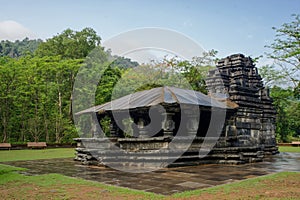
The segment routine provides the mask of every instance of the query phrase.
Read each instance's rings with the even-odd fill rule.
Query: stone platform
[[[264,148],[268,148],[267,146],[262,147],[257,145],[240,147],[235,147],[234,144],[238,142],[238,137],[219,137],[216,142],[216,138],[210,138],[196,137],[190,140],[186,137],[180,138],[176,138],[176,144],[172,144],[172,138],[168,137],[156,137],[152,138],[77,138],[78,147],[76,149],[76,155],[75,160],[79,161],[83,164],[88,165],[119,167],[139,167],[151,168],[174,167],[187,166],[203,164],[242,164],[262,161],[265,155]],[[270,146],[267,152],[277,153],[277,147]],[[206,139],[206,147],[202,144]],[[209,146],[209,142],[214,143],[213,146]],[[204,155],[200,157],[202,153]]]
[[[106,167],[101,167],[82,165],[70,158],[66,159],[54,159],[44,160],[24,161],[8,162],[2,163],[10,165],[29,169],[28,171],[20,172],[29,175],[34,175],[52,173],[57,173],[72,177],[76,177],[99,182],[106,184],[151,192],[167,195],[190,190],[200,189],[233,182],[281,171],[296,171],[300,172],[300,153],[281,153],[270,157],[265,157],[264,162],[241,165],[219,165],[213,164],[184,167],[170,168],[166,168],[147,173],[131,173],[119,171]]]

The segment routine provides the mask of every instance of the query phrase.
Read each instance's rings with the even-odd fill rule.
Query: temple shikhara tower
[[[277,151],[275,136],[275,128],[276,112],[272,104],[272,100],[269,95],[269,90],[264,87],[261,76],[258,74],[258,70],[254,65],[252,59],[241,54],[235,54],[218,61],[216,69],[210,71],[206,83],[209,93],[213,97],[227,98],[238,105],[237,111],[226,124],[226,136],[230,136],[237,137],[236,144],[232,144],[235,146],[242,147],[259,147],[265,154],[269,153],[273,154],[278,152]]]
[[[78,145],[75,159],[85,164],[91,164],[111,166],[142,166],[159,167],[193,165],[211,163],[223,163],[238,164],[261,161],[268,155],[278,153],[275,136],[275,128],[276,112],[273,106],[268,89],[264,87],[262,80],[251,58],[240,54],[234,54],[218,61],[216,68],[210,71],[206,80],[208,95],[195,91],[165,86],[137,92],[106,103],[89,108],[77,113],[79,117],[83,115],[90,115],[91,124],[98,124],[103,119],[109,119],[109,134],[105,133],[99,128],[93,128],[85,133],[81,138],[76,138]],[[132,135],[126,134],[127,127],[131,127]],[[131,121],[130,125],[123,123],[124,120]]]

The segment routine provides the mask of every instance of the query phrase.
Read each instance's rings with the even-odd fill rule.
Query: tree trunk
[[[48,144],[49,142],[49,137],[48,124],[46,116],[46,112],[45,114],[46,111],[44,111],[44,119],[45,133],[45,139]]]
[[[59,143],[60,141],[60,136],[61,126],[62,110],[62,100],[61,93],[62,92],[58,91],[58,100],[59,112],[58,119],[56,121],[56,143]]]
[[[71,91],[70,100],[69,111],[68,115],[69,113],[69,118],[71,121],[72,122],[73,122],[72,109],[72,102],[73,96]]]
[[[25,132],[24,134],[25,126],[25,121],[24,112],[26,112],[22,110],[21,119],[22,122],[21,122],[20,139],[18,139],[22,142],[25,142]]]
[[[7,140],[7,123],[6,114],[4,111],[3,116],[2,124],[3,128],[3,137],[2,141],[4,144]]]
[[[36,91],[35,96],[35,115],[34,119],[35,117],[34,130],[34,138],[35,142],[38,142],[39,140],[40,135],[39,124],[42,121],[39,118],[39,109],[38,111],[39,98],[38,91]]]
[[[9,110],[9,103],[7,98],[6,97],[4,105],[5,107],[4,106],[3,119],[3,143],[7,142],[8,134],[8,126],[9,114],[8,116]],[[9,90],[7,86],[7,94],[9,94]]]
[[[73,89],[75,76],[73,73],[71,73],[70,78],[70,82],[71,86],[70,84],[71,88],[70,86],[71,91],[70,98],[69,113],[68,113],[69,115],[69,120],[70,118],[71,122],[75,122],[73,121],[72,108],[73,93]]]

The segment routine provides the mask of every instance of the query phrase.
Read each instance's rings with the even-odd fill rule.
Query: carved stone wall
[[[206,81],[207,87],[211,96],[219,98],[227,98],[239,105],[236,114],[231,119],[227,121],[225,135],[228,136],[236,136],[238,140],[235,145],[240,147],[257,146],[262,148],[267,153],[276,153],[277,151],[275,136],[275,128],[276,112],[272,103],[273,102],[269,95],[269,91],[264,87],[261,76],[258,74],[258,70],[253,63],[252,59],[241,54],[235,54],[220,60],[217,64],[217,68],[209,72],[208,78]]]

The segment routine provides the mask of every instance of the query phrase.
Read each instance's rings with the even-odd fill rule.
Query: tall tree
[[[264,66],[259,69],[262,76],[267,85],[271,88],[271,96],[273,97],[275,106],[277,111],[276,134],[281,141],[288,142],[295,136],[299,135],[300,125],[299,115],[300,111],[299,109],[300,101],[299,103],[300,91],[300,15],[291,15],[294,17],[293,21],[283,24],[280,28],[272,27],[276,32],[276,37],[273,43],[267,47],[273,51],[267,55],[268,57],[274,59],[274,66]]]
[[[101,38],[96,33],[93,29],[89,28],[85,28],[80,31],[74,31],[70,29],[67,29],[61,33],[49,39],[45,42],[39,45],[38,49],[35,51],[36,55],[41,57],[46,56],[60,56],[65,59],[73,59],[84,58],[95,48],[100,45]]]
[[[300,15],[292,15],[294,18],[293,22],[285,23],[279,28],[273,27],[276,32],[276,37],[273,43],[266,47],[271,48],[272,52],[267,55],[274,60],[276,65],[278,65],[282,70],[278,72],[282,73],[286,80],[291,81],[295,90],[299,92],[300,84]]]
[[[285,89],[275,86],[271,88],[271,97],[273,98],[275,107],[277,111],[276,133],[277,139],[283,142],[290,142],[292,139],[292,137],[300,136],[300,102],[293,95],[293,91],[290,87]]]
[[[18,77],[21,72],[17,70],[18,66],[17,62],[13,59],[6,57],[2,57],[0,60],[0,109],[1,117],[0,115],[1,123],[0,129],[2,132],[2,136],[1,138],[2,142],[6,142],[9,138],[13,128],[12,119],[14,112],[14,103],[16,99],[16,89],[18,85]]]
[[[138,91],[152,88],[162,86],[171,86],[199,91],[206,93],[205,79],[208,72],[208,70],[212,68],[211,64],[213,64],[216,51],[213,50],[193,59],[192,61],[182,60],[176,57],[170,58],[166,56],[161,60],[155,60],[148,64],[144,64],[137,67],[131,68],[126,70],[122,75],[122,77],[114,87],[113,98],[117,98]]]

